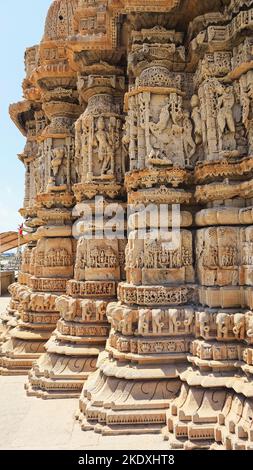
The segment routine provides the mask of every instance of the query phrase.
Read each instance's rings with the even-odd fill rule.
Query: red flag
[[[23,236],[23,222],[18,228],[18,232],[19,236]]]

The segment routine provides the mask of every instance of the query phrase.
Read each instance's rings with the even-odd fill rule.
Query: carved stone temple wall
[[[251,167],[252,157],[250,81],[251,72],[251,48],[252,38],[249,26],[253,13],[252,2],[234,2],[225,9],[223,21],[216,23],[210,18],[194,38],[194,21],[189,49],[192,55],[198,55],[198,64],[193,76],[194,94],[191,100],[193,119],[195,123],[195,134],[202,146],[202,157],[194,168],[195,190],[195,201],[200,206],[195,216],[196,229],[195,244],[195,270],[199,284],[198,293],[199,297],[195,312],[194,340],[191,344],[188,358],[189,366],[180,376],[183,383],[180,394],[167,413],[168,426],[167,437],[172,448],[192,449],[196,448],[231,449],[252,449],[253,384],[252,379],[252,262],[252,171]]]
[[[64,397],[79,397],[85,379],[96,370],[97,357],[104,349],[110,328],[106,315],[107,304],[116,299],[117,283],[125,278],[125,267],[124,262],[126,241],[124,237],[124,220],[122,239],[108,239],[103,232],[103,226],[96,223],[97,217],[105,212],[109,204],[119,205],[123,204],[124,194],[123,181],[125,172],[123,148],[121,144],[123,127],[123,102],[125,87],[123,72],[118,65],[122,56],[122,52],[116,52],[110,56],[110,65],[102,63],[103,53],[95,52],[75,53],[75,46],[70,44],[71,56],[74,68],[78,70],[77,81],[79,100],[86,109],[75,122],[75,166],[77,173],[77,182],[71,187],[77,203],[72,216],[78,216],[89,208],[93,214],[89,225],[85,216],[76,222],[72,232],[80,235],[77,244],[73,279],[67,282],[66,294],[56,299],[56,306],[61,315],[54,334],[45,346],[46,351],[34,365],[30,373],[27,388],[29,395],[55,398]],[[89,239],[85,237],[90,229],[96,238]],[[96,202],[98,197],[103,198],[102,205]],[[109,217],[107,221],[107,230],[111,230]],[[90,67],[85,67],[85,60],[89,60]]]
[[[10,107],[11,117],[28,141],[19,157],[25,166],[25,201],[21,211],[31,239],[24,252],[18,282],[10,287],[11,302],[1,321],[0,374],[28,373],[27,394],[45,398],[80,397],[77,415],[82,429],[107,434],[163,433],[171,449],[253,449],[253,126],[253,0],[54,0],[49,10],[42,43],[25,51],[26,77],[23,83],[24,100]],[[131,211],[126,224],[123,216],[120,238],[105,237],[113,230],[112,207],[126,209],[127,204]],[[103,213],[106,229],[100,225]]]

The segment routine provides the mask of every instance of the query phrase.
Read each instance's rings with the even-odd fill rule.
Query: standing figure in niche
[[[132,140],[130,128],[131,130],[130,121],[128,117],[127,117],[125,122],[123,126],[123,134],[121,142],[122,142],[123,160],[122,158],[123,166],[123,175],[129,166],[129,158],[131,163],[130,166],[131,170],[132,169],[136,158],[136,143],[133,139]],[[133,148],[134,146],[134,150],[133,152]]]
[[[191,121],[190,118],[189,112],[184,112],[183,117],[183,144],[186,160],[186,161],[189,165],[191,159],[195,153],[196,149],[196,145],[192,137],[193,130],[193,126]]]
[[[194,123],[194,138],[197,146],[198,145],[202,143],[202,141],[206,142],[203,135],[202,122],[200,108],[200,104],[199,99],[197,95],[193,95],[191,101],[192,111],[191,116]]]
[[[52,157],[51,164],[53,173],[54,181],[55,183],[58,176],[58,184],[65,184],[66,182],[67,171],[66,164],[66,150],[64,146],[60,147],[58,147],[52,150]]]
[[[159,138],[162,133],[166,128],[170,119],[170,114],[169,105],[168,100],[165,105],[162,107],[159,118],[158,123],[150,122],[150,129],[152,133],[155,137]]]
[[[122,141],[123,147],[126,157],[123,161],[128,162],[128,157],[130,161],[130,168],[133,169],[137,167],[138,151],[138,109],[137,104],[136,97],[131,97],[129,101],[129,112],[126,118],[123,136]]]
[[[125,122],[123,126],[123,130],[122,145],[124,153],[127,156],[129,152],[130,136],[130,122],[128,117],[127,115]]]
[[[242,121],[246,128],[247,130],[248,128],[249,122],[252,118],[252,107],[251,105],[253,97],[253,86],[251,83],[247,88],[246,90],[243,90],[241,98],[242,110]]]
[[[165,105],[161,109],[158,121],[157,123],[151,121],[149,124],[150,131],[152,135],[156,138],[156,143],[151,147],[151,151],[149,157],[150,158],[154,158],[166,159],[167,157],[165,148],[168,143],[169,139],[169,135],[168,131],[170,119],[169,101],[167,98]]]
[[[81,139],[81,161],[83,157],[83,156],[87,159],[89,147],[89,128],[87,124],[83,122],[84,123],[81,123],[82,128]]]
[[[250,83],[246,89],[242,90],[241,98],[242,110],[242,121],[246,129],[248,138],[249,147],[248,151],[249,155],[252,155],[253,151],[253,118],[252,120],[253,114],[252,110],[253,94],[253,85]]]
[[[74,145],[71,145],[69,149],[69,154],[70,172],[70,180],[71,184],[74,184],[78,182],[79,178],[79,169],[76,164],[75,152],[75,148]]]
[[[36,190],[37,194],[43,192],[44,188],[44,175],[45,171],[44,162],[43,150],[41,146],[40,145],[38,152],[36,160],[35,177],[35,182]]]
[[[109,132],[111,146],[112,144],[116,150],[117,149],[120,147],[120,133],[121,121],[113,116],[110,118],[109,127]]]
[[[76,173],[77,171],[78,178],[80,178],[82,171],[81,165],[82,159],[81,150],[82,152],[82,123],[80,119],[78,119],[75,124],[75,155],[74,160],[76,168]]]
[[[112,150],[111,155],[111,174],[114,174],[114,159],[113,157],[116,153],[120,146],[120,132],[121,122],[118,118],[117,120],[116,117],[112,116],[111,118],[110,116],[109,127],[109,142],[111,146]]]
[[[98,159],[102,166],[101,171],[101,175],[112,174],[112,167],[113,151],[112,146],[109,142],[108,136],[105,127],[105,122],[103,117],[99,117],[97,123],[97,130],[94,137],[94,147],[98,147]]]
[[[226,127],[230,133],[235,134],[235,125],[233,115],[233,107],[235,103],[235,99],[233,91],[231,87],[226,87],[228,88],[223,89],[218,99],[218,111],[217,118],[219,129],[221,136],[224,134]]]

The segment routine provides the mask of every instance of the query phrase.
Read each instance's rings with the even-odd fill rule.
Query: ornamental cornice
[[[109,10],[113,10],[115,12],[124,10],[125,11],[136,11],[145,12],[154,11],[154,0],[109,0],[108,4]],[[182,0],[156,0],[155,5],[155,12],[168,12],[173,9],[179,6]]]
[[[251,173],[253,169],[253,156],[249,156],[236,161],[230,161],[225,159],[220,161],[201,162],[196,165],[194,172],[194,177],[196,182],[199,183],[206,182],[221,177],[225,178],[230,177],[236,177],[245,176]]]
[[[124,191],[121,184],[114,183],[93,182],[89,183],[78,183],[73,186],[73,191],[75,195],[77,202],[80,202],[86,199],[90,200],[97,196],[102,196],[114,199],[123,195]]]
[[[47,79],[51,79],[55,80],[55,86],[58,86],[57,79],[61,79],[64,78],[69,80],[69,81],[73,80],[73,85],[75,82],[76,73],[73,71],[68,64],[64,63],[56,63],[54,64],[47,64],[39,66],[38,68],[34,70],[30,77],[31,82],[41,87],[40,81],[46,80]],[[43,85],[42,88],[43,90]]]
[[[145,168],[141,170],[135,170],[130,172],[126,174],[125,179],[125,184],[127,191],[132,191],[141,188],[150,188],[156,185],[166,185],[170,184],[173,188],[177,188],[179,186],[183,184],[190,185],[193,181],[193,176],[191,171],[184,168],[180,168],[173,167],[169,168],[163,168],[159,169],[153,168]]]
[[[193,193],[188,191],[182,190],[177,190],[163,186],[159,187],[161,188],[157,188],[142,190],[135,192],[130,192],[128,195],[128,204],[138,204],[140,203],[145,204],[188,204],[193,203]]]
[[[25,124],[27,120],[31,120],[31,116],[28,115],[31,113],[33,114],[36,109],[35,107],[34,109],[34,103],[28,100],[24,100],[16,103],[11,104],[9,107],[9,114],[11,118],[14,123],[18,128],[22,134],[26,137],[28,133],[28,131],[25,125]]]

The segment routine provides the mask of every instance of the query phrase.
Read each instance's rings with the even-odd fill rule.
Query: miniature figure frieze
[[[75,279],[79,281],[87,280],[120,279],[120,254],[121,248],[118,240],[88,240],[84,238],[79,239],[77,246],[75,269]]]
[[[181,230],[180,235],[180,240],[177,239],[177,243],[173,242],[173,233],[167,232],[155,238],[155,233],[152,237],[152,231],[147,233],[146,239],[137,239],[137,232],[135,237],[133,232],[131,232],[126,250],[126,269],[128,282],[132,282],[151,285],[155,282],[161,284],[175,284],[179,282],[194,282],[194,273],[192,265],[193,261],[192,256],[192,239],[191,232],[185,230]]]
[[[252,282],[252,227],[243,228],[229,227],[222,227],[214,228],[199,229],[197,235],[197,254],[198,258],[197,265],[198,273],[201,284],[209,286],[242,285],[246,284],[251,286]]]

